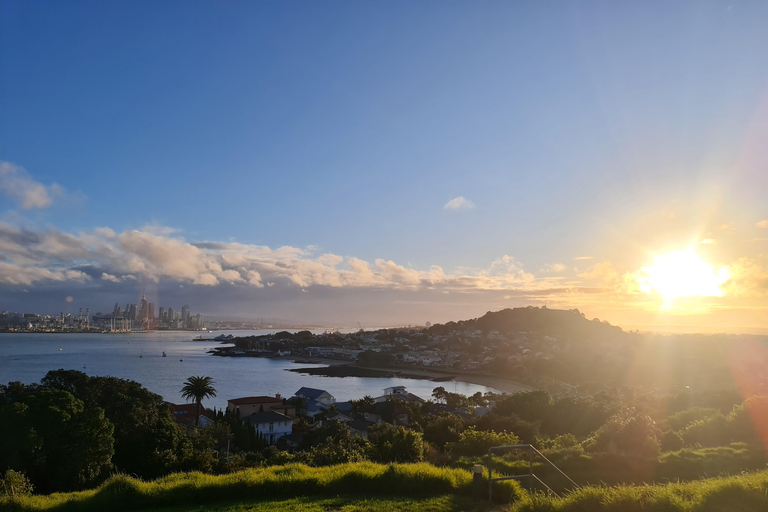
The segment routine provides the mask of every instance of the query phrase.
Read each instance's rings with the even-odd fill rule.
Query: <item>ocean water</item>
[[[211,341],[191,341],[197,332],[164,332],[117,334],[0,333],[0,384],[18,380],[26,384],[38,382],[48,371],[61,368],[81,371],[92,376],[111,376],[134,380],[171,402],[184,403],[179,393],[184,381],[191,376],[211,376],[218,395],[203,402],[206,407],[225,408],[228,399],[246,396],[280,394],[285,397],[291,396],[302,386],[325,389],[341,401],[360,398],[366,395],[380,396],[386,387],[403,385],[411,392],[427,400],[435,387],[442,386],[451,391],[467,394],[496,390],[479,385],[461,382],[447,382],[437,383],[426,380],[394,378],[365,378],[312,376],[285,371],[292,368],[315,367],[323,365],[296,364],[290,361],[265,358],[238,358],[214,356],[206,352],[221,344]],[[273,331],[232,331],[235,336],[267,334]]]

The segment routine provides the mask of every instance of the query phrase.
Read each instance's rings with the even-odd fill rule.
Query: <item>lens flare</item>
[[[696,253],[693,246],[683,250],[671,252],[664,255],[657,256],[653,264],[648,267],[643,267],[636,277],[640,290],[648,294],[657,293],[667,302],[677,298],[688,297],[721,297],[723,292],[719,287],[731,277],[729,269],[726,265],[717,270],[710,264],[701,259]]]

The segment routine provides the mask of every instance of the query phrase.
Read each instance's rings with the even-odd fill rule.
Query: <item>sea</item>
[[[287,371],[293,368],[321,367],[325,365],[297,363],[282,359],[215,356],[207,352],[222,344],[212,341],[192,341],[201,333],[176,331],[144,333],[85,334],[73,333],[0,333],[0,383],[19,381],[26,384],[37,383],[52,369],[78,370],[91,376],[110,376],[133,380],[172,403],[185,403],[180,394],[184,381],[191,376],[208,376],[213,378],[217,396],[203,401],[206,407],[225,408],[229,399],[248,396],[279,394],[284,397],[291,397],[303,386],[327,390],[339,401],[361,398],[366,395],[381,396],[384,388],[402,385],[410,392],[429,400],[435,387],[442,386],[449,391],[470,395],[475,393],[498,390],[479,385],[457,381],[443,382],[398,378],[373,378],[313,376]],[[234,336],[265,335],[274,331],[231,331]],[[221,331],[212,334],[202,333],[206,338],[231,332]]]

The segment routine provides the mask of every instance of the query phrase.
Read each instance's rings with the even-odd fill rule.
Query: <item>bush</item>
[[[720,411],[714,408],[693,407],[668,416],[666,421],[669,428],[676,431],[683,429],[693,422],[706,419],[720,414]]]
[[[589,451],[597,452],[602,451],[628,455],[634,455],[644,457],[657,457],[659,452],[659,444],[658,439],[660,432],[652,418],[646,414],[638,413],[635,409],[625,408],[613,416],[584,443],[585,448]]]
[[[371,450],[373,459],[379,462],[419,462],[423,460],[425,449],[425,443],[422,438],[422,434],[406,428],[389,424],[381,424],[369,428],[369,439],[372,444]]]
[[[457,457],[462,456],[477,456],[487,454],[489,448],[496,446],[506,446],[519,444],[520,440],[516,435],[506,432],[492,432],[475,430],[475,427],[470,427],[460,434],[460,438],[458,442],[446,444],[446,449],[453,455]]]
[[[0,479],[0,498],[13,498],[32,495],[34,489],[33,486],[27,477],[22,473],[8,469]]]
[[[664,451],[675,451],[680,449],[684,446],[684,441],[680,434],[672,430],[663,433],[660,440],[661,448]]]

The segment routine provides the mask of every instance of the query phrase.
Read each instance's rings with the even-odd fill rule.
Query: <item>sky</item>
[[[714,1],[646,2],[453,2],[39,1],[4,0],[0,4],[0,311],[74,312],[81,307],[109,313],[115,303],[137,302],[143,292],[160,306],[180,308],[185,303],[208,318],[280,318],[297,322],[371,326],[416,324],[473,318],[490,310],[531,305],[573,309],[628,328],[747,332],[768,332],[768,8],[765,2]],[[669,283],[690,271],[689,280],[711,283],[691,291]],[[664,274],[658,268],[669,254],[688,254]]]

